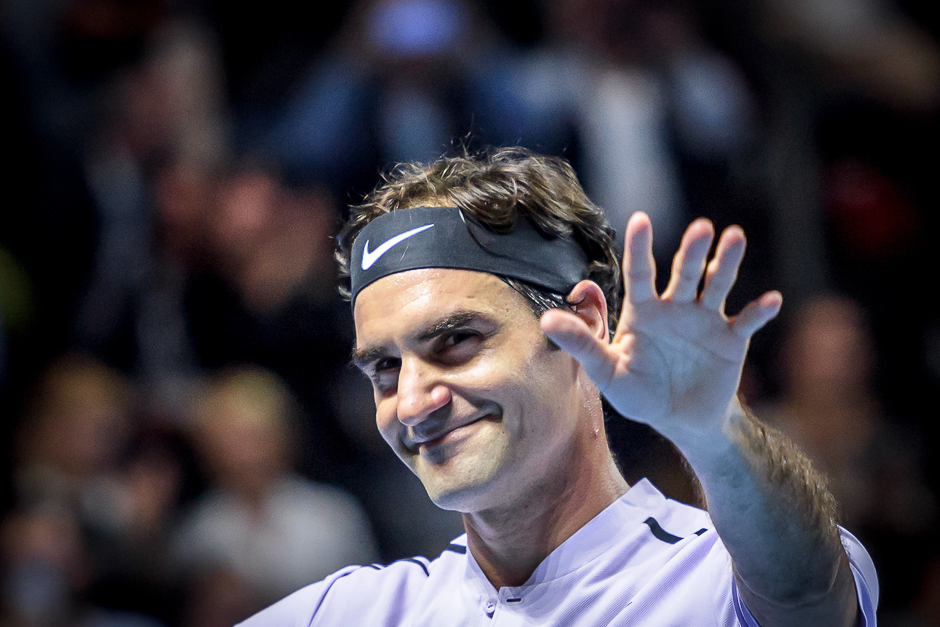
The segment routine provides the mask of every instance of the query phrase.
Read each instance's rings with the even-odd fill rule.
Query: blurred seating
[[[9,0],[0,7],[0,74],[10,89],[13,164],[3,182],[14,193],[0,219],[0,405],[8,437],[3,534],[4,609],[0,625],[44,627],[65,613],[86,625],[229,625],[268,599],[352,561],[434,555],[461,529],[459,514],[438,510],[376,434],[370,386],[345,364],[353,338],[348,306],[335,295],[331,246],[341,215],[393,160],[430,159],[457,145],[519,144],[569,158],[618,229],[633,209],[649,211],[656,222],[658,265],[686,220],[704,214],[719,226],[742,223],[752,247],[728,309],[768,288],[782,288],[789,304],[838,286],[848,296],[816,298],[757,336],[748,366],[749,397],[828,473],[846,525],[871,547],[883,582],[883,623],[889,627],[938,625],[940,543],[933,541],[940,473],[929,405],[939,374],[940,318],[919,302],[934,255],[936,176],[928,155],[939,138],[940,52],[937,21],[915,3],[886,0],[789,1],[607,0],[349,0],[318,8],[315,22],[295,19],[306,12],[282,2],[264,13],[232,3],[172,3],[165,0],[80,0],[62,3]],[[694,501],[694,491],[668,444],[621,422],[611,430],[627,469],[654,475],[670,495]],[[778,370],[783,376],[776,399],[761,398]]]
[[[162,593],[158,558],[164,553],[162,531],[176,504],[179,473],[171,459],[158,464],[146,456],[128,462],[126,456],[136,435],[132,386],[121,373],[85,356],[67,355],[49,366],[37,387],[17,440],[14,478],[17,506],[4,520],[4,559],[7,605],[12,623],[39,627],[65,625],[156,625],[136,614],[117,614],[96,605],[109,581],[124,579],[124,597],[118,607],[133,609],[141,597],[157,597]]]
[[[781,353],[782,391],[775,401],[757,409],[757,413],[786,433],[806,452],[813,462],[828,477],[829,487],[839,503],[841,522],[865,543],[876,562],[896,574],[882,583],[881,612],[889,618],[907,608],[917,590],[920,570],[929,558],[931,536],[938,522],[938,505],[923,476],[924,454],[921,438],[901,421],[887,415],[872,385],[872,376],[878,360],[866,315],[856,301],[844,296],[821,296],[811,300],[792,313]],[[909,548],[919,544],[925,549],[919,556],[912,555]],[[902,564],[918,566],[901,575]]]
[[[296,402],[283,382],[266,370],[248,367],[223,371],[213,377],[194,407],[193,438],[210,481],[209,489],[186,513],[174,539],[172,552],[179,569],[195,578],[222,569],[240,579],[256,599],[268,603],[349,564],[370,563],[378,557],[369,521],[354,497],[337,487],[303,480],[292,468],[294,440],[291,423],[300,417]]]

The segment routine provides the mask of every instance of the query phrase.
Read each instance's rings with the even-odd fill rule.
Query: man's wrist
[[[747,430],[752,427],[746,412],[736,397],[729,404],[722,417],[710,423],[710,426],[704,428],[699,425],[679,427],[674,435],[666,435],[676,446],[697,473],[707,472],[713,469],[718,470],[722,467],[726,467],[730,459],[736,457],[735,452],[740,450],[747,436]]]

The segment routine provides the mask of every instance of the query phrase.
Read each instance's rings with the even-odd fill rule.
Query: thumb
[[[611,354],[609,343],[595,336],[585,321],[573,313],[559,309],[551,309],[543,314],[540,320],[543,332],[556,344],[582,365],[590,378],[603,390],[611,379],[616,361]]]

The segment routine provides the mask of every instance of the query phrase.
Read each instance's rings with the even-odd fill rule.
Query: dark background
[[[342,486],[370,516],[381,561],[440,550],[457,523],[416,498],[394,494],[399,481],[410,482],[372,431],[369,390],[346,365],[352,334],[347,305],[336,296],[329,248],[347,207],[379,182],[379,173],[398,160],[429,159],[457,148],[520,144],[569,159],[618,228],[617,197],[633,209],[654,209],[658,261],[664,273],[682,224],[704,214],[720,228],[738,222],[749,235],[749,254],[728,308],[733,312],[768,288],[784,292],[784,312],[755,338],[742,391],[751,405],[798,441],[831,477],[848,525],[870,548],[881,576],[883,625],[940,625],[940,554],[935,537],[940,469],[934,400],[940,378],[940,316],[929,301],[937,286],[937,158],[940,53],[937,18],[927,2],[843,0],[819,6],[808,3],[669,0],[513,0],[498,2],[333,2],[321,8],[280,0],[251,4],[157,0],[13,0],[0,7],[0,85],[4,85],[4,202],[0,212],[0,410],[2,414],[5,619],[10,625],[59,624],[41,616],[24,619],[11,590],[22,561],[15,521],[41,510],[21,479],[31,463],[28,441],[55,366],[79,357],[107,367],[130,391],[120,411],[127,436],[91,474],[126,482],[136,455],[153,443],[170,460],[175,479],[150,548],[170,542],[190,508],[221,482],[207,466],[190,418],[195,390],[227,368],[249,365],[277,375],[295,398],[292,465],[303,479]],[[84,617],[91,606],[174,624],[204,624],[191,599],[201,582],[193,573],[155,577],[141,564],[131,585],[115,587],[95,564],[96,546],[78,515],[82,584],[71,578],[67,615]],[[610,428],[629,479],[649,474],[676,499],[692,496],[670,449],[642,429],[619,422]],[[635,186],[616,196],[613,172],[631,172]],[[219,600],[234,619],[251,609]]]

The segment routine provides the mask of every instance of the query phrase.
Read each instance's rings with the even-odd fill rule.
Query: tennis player
[[[836,524],[833,500],[805,457],[780,435],[749,414],[736,397],[750,337],[778,313],[783,297],[769,291],[730,317],[724,307],[745,251],[745,233],[733,225],[717,236],[709,220],[695,220],[684,233],[665,291],[657,293],[650,219],[639,212],[627,222],[621,274],[609,224],[585,195],[568,163],[516,148],[399,167],[352,213],[340,237],[338,256],[357,331],[354,361],[373,383],[378,431],[441,508],[462,512],[466,532],[433,559],[418,557],[386,565],[352,565],[302,589],[243,623],[246,627],[334,625],[483,626],[580,625],[804,627],[875,625],[879,586],[869,555],[854,537]],[[676,444],[700,480],[707,511],[667,499],[646,479],[627,485],[606,441],[603,399],[620,415],[649,425]]]

